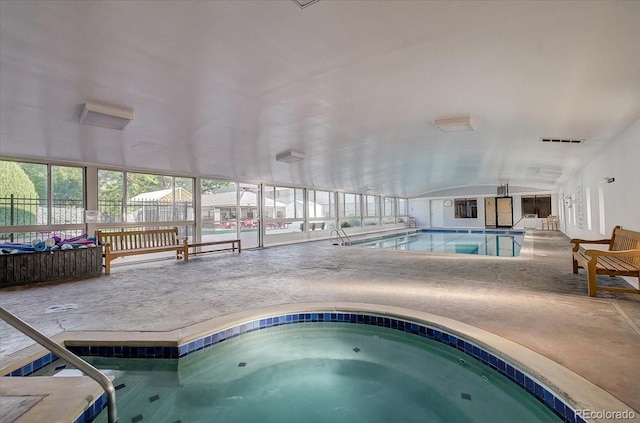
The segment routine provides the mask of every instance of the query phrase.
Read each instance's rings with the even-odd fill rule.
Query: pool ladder
[[[108,423],[117,423],[116,396],[115,389],[110,378],[94,367],[51,339],[11,313],[4,308],[0,306],[0,318],[19,331],[80,370],[97,382],[105,391],[107,397],[108,415],[107,417]]]
[[[351,245],[351,241],[350,239],[344,230],[345,229],[333,229],[330,234],[330,239],[333,245]],[[335,233],[335,238],[334,236]]]

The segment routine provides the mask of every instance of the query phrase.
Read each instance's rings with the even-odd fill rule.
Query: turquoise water
[[[119,422],[177,422],[186,423],[209,422],[277,423],[322,422],[341,423],[436,422],[559,422],[558,418],[541,403],[503,376],[459,351],[437,342],[393,330],[373,326],[333,323],[303,323],[251,332],[189,355],[178,360],[87,358],[90,362],[116,376]],[[106,409],[96,421],[106,423]]]
[[[515,257],[519,255],[522,243],[524,239],[524,234],[492,233],[466,233],[439,231],[430,232],[426,231],[407,235],[402,235],[353,244],[359,247],[431,252],[466,254],[507,257]]]

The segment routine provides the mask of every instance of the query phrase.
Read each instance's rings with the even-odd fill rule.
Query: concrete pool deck
[[[333,246],[324,241],[244,251],[240,254],[201,255],[188,263],[169,261],[114,267],[111,275],[87,280],[0,291],[0,305],[50,336],[66,331],[170,331],[221,316],[259,307],[306,302],[356,302],[401,307],[446,317],[474,326],[522,345],[562,365],[604,389],[640,413],[640,380],[635,376],[640,368],[640,296],[630,294],[600,293],[598,298],[588,298],[585,273],[571,274],[571,245],[562,233],[554,231],[532,231],[533,253],[519,258],[502,258],[442,255]],[[0,358],[4,363],[17,351],[33,343],[2,322],[0,326]],[[621,278],[602,278],[602,284],[624,285]]]

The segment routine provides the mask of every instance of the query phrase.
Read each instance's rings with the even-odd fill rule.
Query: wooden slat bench
[[[188,244],[188,249],[191,248],[192,252],[191,253],[187,252],[187,254],[195,255],[200,254],[216,252],[229,251],[234,251],[238,250],[238,253],[241,253],[241,239],[234,239],[232,240],[211,241],[207,242],[193,243]],[[223,245],[225,244],[231,244],[230,248],[218,249],[212,249],[202,250],[201,247],[204,247],[216,245]]]
[[[597,285],[596,275],[623,276],[637,277],[640,284],[640,232],[626,230],[616,225],[610,239],[593,240],[571,239],[571,243],[574,243],[572,256],[573,274],[578,273],[578,268],[585,268],[587,275],[589,296],[596,297],[598,290],[618,292],[640,293],[640,289],[616,287]],[[606,251],[593,249],[581,250],[580,244],[608,244],[610,248]]]
[[[176,251],[176,259],[183,259],[188,262],[188,248],[187,237],[178,237],[178,227],[166,229],[136,230],[128,231],[96,231],[97,240],[100,245],[104,247],[104,262],[105,274],[110,274],[110,269],[111,261],[116,258],[134,255],[172,251]]]

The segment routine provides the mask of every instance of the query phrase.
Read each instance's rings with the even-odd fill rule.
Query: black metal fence
[[[140,222],[159,222],[170,221],[193,220],[193,203],[189,201],[181,202],[159,201],[129,201],[123,204],[123,201],[103,200],[99,200],[98,206],[101,223]]]
[[[82,199],[56,199],[52,200],[50,209],[46,199],[16,197],[13,194],[8,197],[0,197],[0,226],[21,226],[36,225],[59,224],[75,224],[84,222],[84,205]]]

